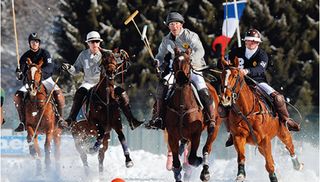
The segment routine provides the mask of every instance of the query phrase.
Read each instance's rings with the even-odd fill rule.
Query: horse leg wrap
[[[292,156],[291,158],[293,165],[294,169],[298,171],[302,170],[304,166],[302,163],[300,163],[296,155]]]
[[[129,155],[129,152],[127,143],[125,139],[124,135],[119,135],[118,138],[121,144],[124,154],[125,155]]]
[[[238,171],[237,176],[242,175],[245,177],[246,177],[245,167],[244,164],[238,164]]]
[[[275,173],[273,173],[269,174],[269,176],[270,182],[278,182],[277,178]]]
[[[174,174],[174,177],[176,181],[181,181],[182,176],[181,173],[182,167],[181,166],[178,168],[173,168],[172,170]]]

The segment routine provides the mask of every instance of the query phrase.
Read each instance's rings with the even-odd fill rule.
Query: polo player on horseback
[[[62,91],[57,84],[53,81],[52,77],[54,70],[54,64],[51,57],[50,53],[46,50],[42,48],[40,48],[41,40],[37,33],[31,33],[28,38],[28,42],[29,44],[30,50],[29,50],[23,54],[19,61],[20,63],[20,70],[18,67],[16,70],[16,76],[17,80],[22,80],[24,85],[20,89],[16,91],[14,98],[14,102],[20,119],[20,123],[18,127],[13,131],[20,132],[25,130],[26,119],[25,118],[25,109],[24,96],[27,91],[28,87],[26,78],[28,66],[27,65],[27,58],[31,59],[32,63],[38,64],[41,59],[43,60],[42,68],[42,83],[45,87],[49,94],[53,89],[53,97],[56,103],[58,114],[59,116],[58,121],[61,122],[63,121],[63,109],[65,105],[65,99],[62,93]]]
[[[99,81],[100,75],[100,63],[102,56],[100,49],[100,44],[103,40],[101,38],[99,33],[95,31],[92,31],[87,34],[86,41],[85,41],[88,45],[90,49],[83,50],[79,55],[77,59],[73,65],[67,63],[63,63],[62,68],[72,74],[76,74],[80,72],[84,73],[84,80],[81,86],[76,92],[73,100],[73,104],[69,115],[64,126],[70,126],[72,122],[75,122],[78,114],[81,108],[90,89],[96,85]],[[127,119],[132,130],[144,123],[139,121],[133,116],[129,103],[129,98],[126,92],[123,88],[117,86],[115,89],[115,93],[119,99],[119,105]]]
[[[154,65],[155,66],[160,68],[162,72],[162,77],[157,87],[155,110],[153,113],[152,120],[145,126],[148,128],[159,128],[164,129],[164,126],[162,122],[164,115],[164,105],[163,107],[164,99],[170,86],[173,82],[172,67],[172,61],[174,57],[174,48],[178,48],[182,51],[184,51],[190,47],[192,51],[191,56],[191,64],[194,69],[198,69],[204,67],[206,63],[203,57],[205,53],[204,49],[199,37],[196,33],[189,30],[190,29],[183,28],[184,20],[183,16],[176,12],[171,12],[167,15],[165,24],[169,27],[170,32],[163,38],[158,50],[158,54],[155,56]],[[205,81],[201,72],[193,70],[191,73],[191,79],[193,83],[198,91],[201,101],[204,105],[205,110],[209,116],[209,121],[207,124],[213,128],[215,124],[214,115],[214,108],[213,99],[209,92]]]
[[[281,122],[285,123],[290,131],[300,131],[300,126],[297,122],[290,118],[286,105],[285,101],[284,96],[272,88],[267,82],[266,78],[265,73],[268,63],[268,57],[265,51],[258,47],[261,42],[261,35],[259,31],[255,29],[250,29],[246,32],[244,40],[245,42],[245,47],[236,48],[230,51],[229,60],[234,60],[235,57],[238,57],[239,61],[239,67],[242,73],[250,77],[258,83],[257,85],[252,81],[246,78],[246,82],[248,85],[252,85],[272,98],[275,109],[279,116]],[[220,117],[226,119],[228,111],[227,111],[222,107],[219,106],[219,111]],[[226,143],[226,147],[233,145],[231,133]]]

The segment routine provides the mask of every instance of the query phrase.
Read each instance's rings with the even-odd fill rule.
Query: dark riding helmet
[[[259,31],[255,29],[250,29],[246,32],[245,36],[244,41],[248,40],[258,42],[262,42],[261,37],[261,35]]]
[[[183,17],[180,13],[176,12],[171,12],[167,15],[166,20],[166,22],[164,22],[168,25],[170,24],[168,23],[175,22],[179,22],[183,24],[185,22]]]
[[[31,33],[28,38],[28,41],[30,45],[30,41],[33,40],[38,40],[41,44],[41,40],[38,34],[39,33]]]

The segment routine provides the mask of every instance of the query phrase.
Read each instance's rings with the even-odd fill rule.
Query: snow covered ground
[[[131,157],[134,162],[134,167],[127,169],[125,166],[125,160],[123,155],[121,146],[117,145],[109,147],[104,162],[105,169],[103,174],[99,175],[97,155],[89,155],[88,159],[90,168],[87,174],[82,165],[79,155],[74,146],[73,140],[69,138],[64,137],[62,146],[61,173],[56,172],[53,162],[51,170],[47,171],[43,169],[40,175],[36,175],[35,168],[35,160],[27,156],[23,157],[9,157],[1,154],[1,182],[82,182],[96,182],[100,181],[109,182],[113,179],[119,177],[128,182],[161,182],[174,181],[173,174],[171,171],[167,171],[165,166],[166,158],[166,154],[154,154],[145,150],[131,150]],[[306,142],[295,142],[296,146],[296,151],[300,161],[304,163],[305,168],[301,171],[294,171],[291,160],[283,145],[274,140],[273,145],[274,149],[273,151],[277,169],[276,171],[279,181],[286,182],[315,182],[319,181],[319,147]],[[235,154],[233,148],[225,148],[218,144],[219,148],[215,148],[215,144],[210,160],[210,165],[211,181],[220,182],[229,182],[234,181],[237,171],[237,166]],[[253,147],[249,147],[247,151],[247,160],[246,165],[247,181],[262,182],[269,182],[268,175],[264,166],[264,160],[258,151]],[[191,182],[200,181],[199,177],[202,167],[193,168]],[[215,150],[230,154],[229,157],[218,157],[214,152]],[[42,165],[44,161],[42,157]]]

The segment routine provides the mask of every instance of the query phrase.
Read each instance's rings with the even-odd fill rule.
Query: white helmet
[[[246,32],[245,36],[244,41],[248,40],[251,41],[260,42],[258,43],[262,42],[261,37],[261,35],[259,31],[255,29],[250,29]]]
[[[86,39],[85,43],[86,41],[87,43],[94,40],[97,40],[101,42],[103,41],[100,36],[100,34],[96,31],[92,31],[88,33]]]

